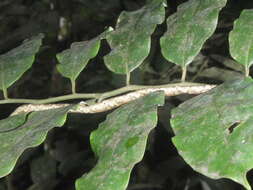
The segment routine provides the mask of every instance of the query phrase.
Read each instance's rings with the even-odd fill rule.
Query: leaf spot
[[[125,143],[126,148],[129,148],[133,146],[138,143],[139,139],[139,137],[137,136],[133,137],[132,137],[127,140],[126,145]]]

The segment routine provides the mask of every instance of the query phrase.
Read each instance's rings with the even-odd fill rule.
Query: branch
[[[83,101],[79,103],[76,109],[69,111],[72,113],[96,113],[108,111],[137,99],[148,94],[152,92],[160,91],[164,91],[165,96],[174,96],[182,94],[200,94],[205,92],[215,87],[216,85],[199,84],[193,83],[180,83],[176,84],[171,84],[156,86],[141,86],[133,85],[125,87],[110,92],[102,93],[104,94],[99,94],[101,99],[111,97],[111,98],[101,101],[101,102],[89,104],[89,103]],[[46,110],[63,107],[63,106],[67,106],[70,104],[29,104],[18,107],[11,115],[14,115],[25,112],[40,111]],[[129,93],[117,96],[118,97],[112,97],[118,95],[127,92]],[[133,92],[128,91],[137,90]]]

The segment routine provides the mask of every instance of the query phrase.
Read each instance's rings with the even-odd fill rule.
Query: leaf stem
[[[3,93],[4,99],[8,99],[8,93],[6,88],[3,88]]]
[[[76,85],[75,80],[71,80],[72,94],[76,94]]]
[[[130,75],[129,71],[126,75],[126,86],[129,86],[130,84]]]
[[[249,66],[247,64],[245,67],[245,76],[248,77],[249,75]]]
[[[14,99],[10,98],[2,100],[0,100],[0,104],[14,104],[18,103],[27,104],[46,104],[59,102],[68,100],[81,99],[97,99],[100,101],[106,98],[108,98],[136,90],[147,89],[157,88],[176,87],[174,88],[181,87],[192,87],[197,86],[195,87],[202,86],[206,85],[208,84],[194,83],[183,82],[179,83],[175,83],[162,85],[149,86],[141,85],[131,85],[123,87],[118,89],[103,93],[78,93],[60,96],[51,98],[43,99]]]
[[[187,71],[187,67],[185,64],[182,68],[182,71],[181,82],[185,82]]]

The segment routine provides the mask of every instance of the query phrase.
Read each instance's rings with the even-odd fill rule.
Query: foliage
[[[104,57],[106,66],[112,71],[116,73],[122,74],[126,74],[129,78],[130,81],[130,73],[140,65],[148,55],[150,50],[151,40],[151,35],[154,31],[157,25],[162,23],[164,19],[165,14],[164,7],[164,0],[148,0],[147,5],[140,9],[136,11],[131,12],[127,12],[123,11],[119,17],[118,20],[115,31],[111,32],[106,38],[112,48],[112,50],[109,54]],[[126,82],[129,84],[129,81]]]
[[[91,134],[90,139],[93,150],[99,158],[97,165],[88,174],[77,180],[76,185],[76,189],[81,190],[91,190],[95,189],[100,190],[106,189],[115,190],[123,190],[127,188],[130,173],[134,165],[142,159],[145,150],[147,138],[149,133],[157,124],[157,114],[156,107],[163,104],[164,98],[163,93],[147,95],[147,96],[120,108],[108,115],[106,121],[100,124],[99,128]]]
[[[69,48],[56,55],[58,62],[57,69],[62,76],[70,79],[72,87],[72,94],[39,100],[35,99],[28,99],[10,98],[7,91],[32,65],[39,50],[46,47],[42,42],[44,35],[40,34],[24,41],[21,45],[0,56],[0,88],[3,92],[3,100],[0,100],[0,104],[21,103],[53,103],[77,99],[85,99],[86,103],[77,104],[72,102],[68,107],[64,103],[61,108],[53,109],[55,105],[49,110],[19,113],[18,115],[12,115],[0,121],[0,178],[10,174],[22,153],[26,150],[46,142],[46,137],[51,128],[64,126],[68,113],[86,107],[106,104],[110,107],[106,111],[114,108],[112,104],[100,103],[105,98],[111,98],[131,91],[148,89],[150,94],[143,96],[116,109],[109,113],[105,121],[99,124],[98,128],[89,134],[91,147],[98,160],[94,167],[89,170],[79,178],[75,177],[76,190],[88,189],[93,190],[122,190],[127,188],[133,167],[143,158],[149,133],[157,124],[157,107],[164,104],[164,92],[153,92],[155,88],[161,88],[161,86],[130,85],[130,75],[135,70],[142,68],[139,72],[146,71],[158,74],[152,69],[152,63],[140,65],[153,54],[151,44],[155,40],[160,42],[162,55],[167,59],[166,65],[175,64],[183,68],[181,82],[171,84],[172,90],[179,90],[184,87],[197,89],[201,84],[184,82],[187,70],[198,70],[196,75],[200,74],[205,66],[205,60],[200,52],[206,42],[214,32],[217,26],[219,13],[226,4],[226,0],[190,0],[179,5],[177,12],[166,17],[166,0],[146,0],[144,5],[133,11],[124,11],[119,15],[114,31],[107,30],[89,41],[75,42]],[[171,122],[175,136],[173,142],[179,153],[193,169],[209,177],[216,179],[226,177],[240,183],[249,189],[250,187],[245,175],[252,167],[251,139],[252,111],[252,80],[249,76],[249,69],[253,62],[253,45],[252,41],[253,29],[253,10],[243,10],[229,36],[230,53],[235,60],[225,64],[230,70],[230,76],[233,80],[229,81],[206,93],[186,101],[173,110]],[[106,67],[113,73],[126,75],[126,87],[102,93],[76,93],[76,81],[82,71],[86,68],[87,64],[97,57],[103,46],[102,40],[106,40],[111,48],[103,58]],[[157,31],[166,20],[168,30],[157,36]],[[196,68],[187,68],[198,58],[203,66]],[[246,77],[242,77],[237,64],[244,65]],[[77,163],[66,159],[62,162],[69,165]],[[161,121],[167,128],[169,118],[167,114],[165,122]],[[134,92],[123,97],[135,97]],[[88,77],[90,84],[97,79]],[[42,160],[46,160],[50,157],[45,154]],[[217,70],[212,71],[212,75],[217,76]],[[55,167],[56,163],[50,162],[50,166]],[[213,56],[213,59],[219,60],[219,56]],[[239,75],[239,79],[235,79],[235,73]],[[110,86],[105,82],[107,90]],[[69,32],[65,31],[66,39]],[[64,155],[69,158],[71,153]],[[82,129],[82,133],[87,129]],[[32,168],[36,168],[32,163]]]
[[[167,21],[168,30],[161,39],[161,44],[162,52],[165,58],[170,61],[181,66],[183,70],[182,80],[185,81],[186,69],[187,65],[191,63],[195,57],[199,52],[205,41],[211,36],[215,29],[217,24],[218,16],[220,9],[224,7],[226,3],[226,0],[221,0],[201,1],[191,0],[187,2],[180,5],[177,12],[169,17]]]
[[[252,19],[253,15],[253,11],[251,10],[243,10],[239,19],[235,21],[234,25],[234,29],[231,32],[229,36],[230,51],[233,58],[245,67],[245,71],[247,76],[249,75],[249,69],[250,67],[253,63],[253,42],[252,44],[253,38],[253,23]]]
[[[216,179],[225,177],[230,178],[242,184],[250,189],[250,187],[247,181],[246,174],[253,166],[252,157],[252,137],[251,133],[252,119],[252,105],[248,102],[252,102],[252,88],[253,80],[250,78],[246,78],[225,83],[207,93],[194,98],[180,105],[180,106],[173,110],[171,122],[176,135],[173,139],[173,142],[184,159],[196,170],[204,174]]]
[[[87,42],[76,42],[71,45],[70,49],[68,49],[56,55],[58,59],[61,64],[58,64],[57,67],[58,71],[64,76],[70,79],[72,84],[72,92],[75,93],[75,82],[78,76],[85,67],[90,59],[95,57],[97,55],[100,45],[100,36],[94,39]]]
[[[25,40],[22,45],[0,56],[0,67],[1,65],[0,72],[0,89],[4,91],[5,97],[7,97],[7,88],[11,86],[14,82],[20,78],[24,72],[28,70],[31,67],[34,60],[34,56],[39,49],[40,46],[42,42],[43,35],[39,35],[29,40]]]
[[[37,146],[42,143],[45,139],[48,131],[54,127],[60,127],[65,123],[68,110],[74,106],[69,106],[62,108],[54,109],[46,111],[35,112],[28,115],[26,120],[26,114],[22,114],[10,117],[6,119],[1,121],[0,126],[1,129],[12,129],[18,127],[18,130],[4,132],[4,133],[0,134],[1,146],[0,144],[1,150],[0,154],[1,156],[0,163],[1,167],[0,172],[0,177],[5,176],[10,173],[16,163],[18,158],[24,150],[28,148]]]

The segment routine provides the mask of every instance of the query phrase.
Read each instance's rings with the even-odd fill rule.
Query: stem
[[[137,90],[144,89],[148,86],[134,85],[129,85],[118,89],[103,93],[98,100],[98,102],[100,102],[104,99],[115,96],[121,94],[132,91]]]
[[[8,93],[6,88],[3,88],[3,93],[4,99],[8,99]]]
[[[246,64],[245,69],[245,76],[248,77],[249,75],[249,68]]]
[[[76,94],[76,85],[75,80],[71,80],[72,94]]]
[[[111,110],[124,104],[128,103],[146,95],[153,92],[163,91],[165,96],[174,96],[182,94],[198,94],[203,93],[215,87],[217,85],[197,84],[192,84],[187,83],[187,84],[180,83],[178,84],[170,84],[151,87],[145,86],[132,86],[126,87],[113,91],[115,95],[116,92],[120,93],[130,89],[136,89],[141,88],[138,90],[124,94],[119,95],[115,97],[109,98],[102,102],[98,102],[94,101],[94,99],[79,103],[78,106],[70,110],[70,112],[75,113],[97,113]],[[11,115],[16,115],[22,113],[27,113],[35,111],[41,111],[46,110],[63,107],[70,105],[65,103],[64,104],[60,104],[36,105],[29,104],[27,105],[23,105],[17,108]]]
[[[206,84],[197,83],[193,83],[183,82],[181,83],[177,83],[161,85],[150,86],[140,85],[131,85],[123,87],[118,89],[103,93],[86,93],[88,94],[83,93],[79,93],[67,95],[60,96],[51,98],[43,99],[37,100],[39,99],[11,99],[11,98],[3,100],[0,100],[0,104],[8,104],[6,103],[12,104],[19,103],[38,104],[45,104],[59,102],[68,100],[81,99],[103,99],[115,96],[132,91],[137,90],[153,88],[157,88],[174,87],[185,87],[202,86]]]
[[[130,84],[130,73],[127,73],[126,76],[126,86],[129,86]]]
[[[80,94],[76,93],[76,94],[65,95],[51,98],[43,99],[37,100],[39,99],[11,99],[11,98],[3,100],[0,100],[0,104],[4,104],[9,103],[13,104],[16,103],[20,103],[37,104],[45,104],[57,102],[69,100],[80,99],[81,99],[99,98],[100,94],[99,93],[95,94]]]
[[[185,64],[182,68],[182,71],[181,82],[185,82],[187,71],[187,67]]]

